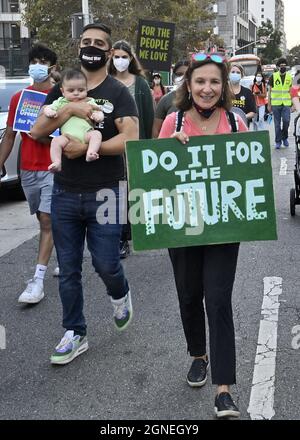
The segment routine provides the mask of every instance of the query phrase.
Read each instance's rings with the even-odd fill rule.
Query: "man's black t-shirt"
[[[234,95],[234,99],[232,101],[232,106],[240,108],[244,111],[245,114],[252,112],[256,113],[256,106],[254,97],[252,93],[248,88],[241,86],[241,88],[240,93]]]
[[[100,157],[97,161],[86,162],[85,155],[75,159],[69,159],[62,155],[62,171],[55,174],[54,181],[67,190],[73,192],[95,192],[102,188],[118,186],[119,181],[124,179],[124,166],[123,155],[101,156],[101,146],[100,148]],[[97,104],[101,105],[105,116],[104,121],[100,123],[98,128],[102,134],[102,140],[105,141],[115,136],[119,133],[115,124],[115,119],[127,116],[138,116],[136,105],[126,86],[114,78],[108,75],[104,81],[97,87],[88,91],[88,96],[94,98]],[[62,96],[58,85],[56,85],[47,96],[44,104],[49,105],[55,100]]]

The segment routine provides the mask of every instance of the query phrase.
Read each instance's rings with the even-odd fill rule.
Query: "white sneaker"
[[[58,277],[59,275],[59,271],[60,273],[58,265],[54,270],[52,275],[54,276],[52,277]]]
[[[129,290],[128,293],[122,298],[118,300],[113,300],[115,299],[111,298],[111,302],[113,307],[113,312],[114,322],[117,329],[117,330],[121,331],[126,329],[130,323],[132,319],[133,313],[133,311],[131,299],[131,294]]]
[[[65,333],[59,344],[57,346],[54,353],[50,359],[51,364],[55,364],[64,365],[71,362],[75,358],[84,352],[88,349],[88,344],[87,337],[78,335],[74,336],[74,330],[69,330],[65,332]]]
[[[18,300],[18,302],[23,303],[37,303],[41,301],[44,297],[43,282],[37,281],[37,280],[36,276],[34,278],[28,281],[26,289],[23,291]]]

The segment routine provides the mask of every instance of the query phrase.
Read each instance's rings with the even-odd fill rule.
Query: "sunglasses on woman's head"
[[[215,54],[198,53],[194,53],[193,55],[192,53],[192,60],[195,61],[203,61],[207,59],[211,59],[214,62],[218,63],[222,63],[225,61],[225,57],[221,55]]]

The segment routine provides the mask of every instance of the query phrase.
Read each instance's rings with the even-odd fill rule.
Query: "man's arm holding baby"
[[[31,135],[33,139],[38,140],[43,137],[48,136],[52,133],[58,128],[62,126],[71,116],[76,116],[85,119],[90,122],[91,120],[91,116],[94,110],[98,109],[98,107],[94,105],[87,102],[75,103],[70,102],[58,111],[56,117],[49,117],[42,111],[36,122],[33,126],[31,130]]]

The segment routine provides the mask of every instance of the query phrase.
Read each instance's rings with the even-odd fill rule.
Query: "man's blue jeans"
[[[289,106],[279,105],[281,106],[272,106],[272,110],[274,119],[275,133],[275,141],[276,143],[280,143],[288,138],[288,130],[290,122],[290,117],[291,111]],[[281,126],[281,119],[282,121],[282,129]]]
[[[119,194],[119,188],[114,188],[112,193],[115,197],[110,197],[109,203],[112,210],[109,214],[114,214],[111,223],[100,224],[97,218],[97,210],[107,201],[96,201],[97,193],[76,193],[68,192],[54,183],[52,199],[51,212],[53,236],[60,270],[59,281],[59,291],[63,307],[63,327],[67,330],[74,330],[77,334],[86,335],[86,324],[83,312],[82,265],[85,237],[87,241],[87,245],[92,257],[92,264],[106,286],[108,295],[115,299],[119,299],[126,295],[129,289],[119,257],[119,245],[122,226],[119,220],[119,211],[124,205],[122,198],[124,194]]]

